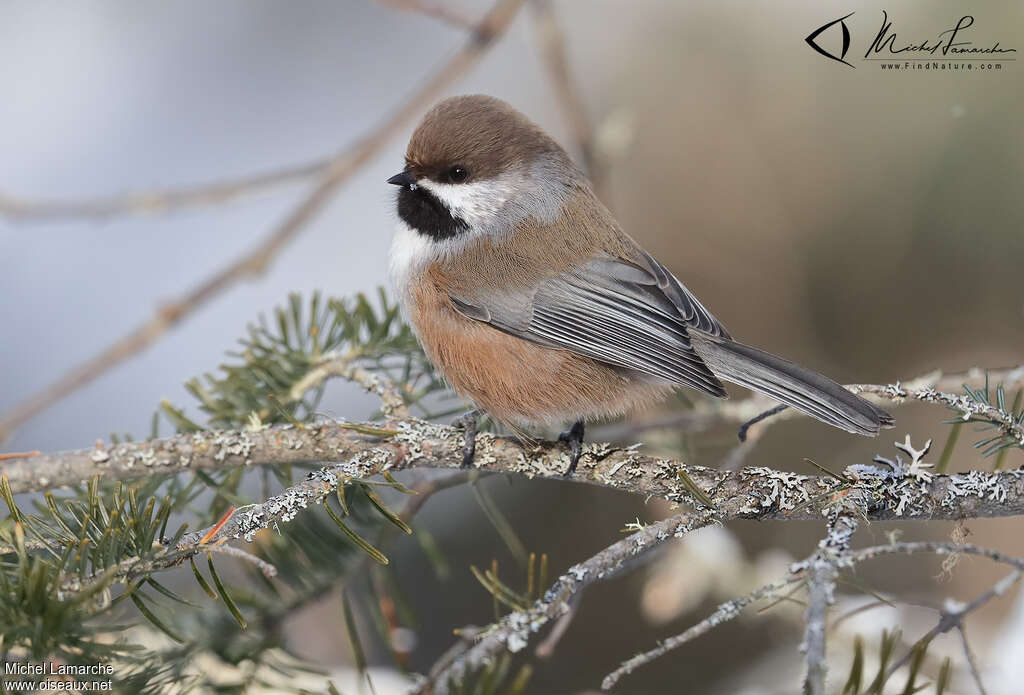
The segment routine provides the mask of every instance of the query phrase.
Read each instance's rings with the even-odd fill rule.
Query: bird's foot
[[[566,478],[572,476],[582,455],[584,434],[584,420],[577,420],[569,430],[560,434],[559,441],[568,444],[570,451],[570,464],[564,475]]]
[[[453,427],[460,428],[464,430],[464,442],[462,450],[463,457],[461,467],[466,468],[473,466],[475,454],[476,438],[479,419],[483,412],[478,409],[473,409],[455,419],[452,424]]]

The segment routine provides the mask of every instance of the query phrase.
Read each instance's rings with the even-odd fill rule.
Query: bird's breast
[[[448,293],[450,279],[437,262],[419,266],[405,277],[405,292],[400,295],[405,315],[413,327],[429,359],[455,390],[500,421],[515,427],[540,424],[551,425],[563,424],[581,418],[589,419],[622,413],[657,401],[670,387],[572,352],[544,347],[503,332],[487,324],[465,317],[454,309]]]

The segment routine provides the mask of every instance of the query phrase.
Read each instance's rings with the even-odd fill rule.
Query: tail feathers
[[[820,374],[760,350],[726,339],[691,331],[692,346],[715,374],[723,379],[766,395],[835,427],[860,435],[876,436],[880,428],[893,426],[893,418],[887,413],[828,378]]]

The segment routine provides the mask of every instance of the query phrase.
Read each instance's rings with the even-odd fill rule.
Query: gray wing
[[[725,329],[678,280],[654,259],[644,252],[640,265],[609,258],[595,259],[570,271],[545,280],[531,290],[500,295],[474,296],[450,295],[454,307],[465,316],[491,325],[503,331],[544,346],[571,351],[606,363],[641,372],[718,396],[726,395],[722,384],[693,349],[688,332],[691,328],[716,336],[729,337]]]

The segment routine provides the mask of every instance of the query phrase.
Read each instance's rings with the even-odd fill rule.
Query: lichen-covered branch
[[[302,398],[308,391],[321,385],[330,378],[339,377],[360,385],[367,391],[378,396],[381,401],[381,412],[386,420],[409,418],[409,412],[398,385],[391,382],[382,375],[358,366],[356,362],[358,355],[327,355],[318,363],[301,379],[295,383],[288,395],[289,400],[296,401]]]
[[[807,585],[809,595],[804,642],[809,667],[804,691],[820,692],[825,684],[825,633],[810,627],[811,623],[824,624],[831,591],[820,576],[823,569],[830,575],[834,586],[835,570],[852,568],[859,563],[888,555],[903,554],[976,555],[1017,569],[969,604],[956,609],[960,619],[992,598],[1001,594],[1018,579],[1024,564],[1024,559],[1007,555],[998,551],[969,544],[924,541],[920,542],[897,542],[856,550],[849,549],[848,544],[854,529],[855,518],[844,512],[852,512],[855,504],[845,503],[838,507],[828,535],[810,557],[792,565],[784,576],[745,595],[722,603],[706,618],[680,634],[659,641],[657,647],[628,659],[603,679],[602,690],[611,690],[621,678],[720,625],[737,617],[747,607],[761,600],[779,598],[783,591],[799,582]],[[965,652],[971,660],[969,649],[965,643]]]
[[[834,602],[835,583],[838,577],[840,563],[849,550],[852,537],[858,527],[860,507],[867,500],[861,499],[862,491],[856,490],[845,496],[830,515],[827,534],[819,544],[818,550],[794,571],[804,571],[806,578],[808,599],[805,614],[805,629],[801,650],[805,653],[807,669],[804,681],[804,695],[826,695],[827,662],[826,649],[828,610]]]
[[[889,465],[864,464],[853,467],[847,483],[830,476],[801,475],[758,466],[725,471],[642,454],[632,447],[622,448],[600,443],[587,444],[575,480],[684,504],[695,502],[693,484],[721,518],[794,519],[821,519],[834,494],[855,488],[865,496],[864,516],[870,519],[954,519],[1019,515],[1024,513],[1024,471],[974,471],[951,475],[932,475],[921,465],[891,469]],[[415,468],[455,468],[461,464],[463,439],[460,429],[410,419],[388,424],[384,430],[379,423],[325,423],[301,427],[286,425],[258,430],[204,431],[144,442],[134,442],[0,461],[0,474],[7,476],[14,493],[44,490],[89,480],[95,476],[108,479],[132,479],[154,474],[244,466],[320,462],[328,465],[316,476],[366,478],[383,472]],[[528,446],[512,438],[481,434],[477,441],[476,467],[488,471],[560,479],[568,466],[568,450],[557,441]]]
[[[828,519],[830,532],[810,558],[793,566],[783,579],[725,604],[690,630],[623,664],[605,680],[607,684],[738,614],[744,607],[799,581],[809,588],[804,644],[808,666],[805,689],[809,694],[826,692],[825,624],[838,572],[870,558],[900,552],[975,553],[1022,568],[1024,561],[960,544],[908,543],[851,551],[848,544],[859,519],[960,519],[1024,514],[1024,470],[935,475],[925,461],[929,445],[917,449],[908,437],[895,448],[908,458],[876,456],[873,461],[848,467],[842,474],[810,476],[751,466],[737,471],[708,468],[641,454],[635,448],[593,443],[586,446],[574,480],[667,500],[691,510],[652,525],[568,570],[531,608],[515,611],[452,652],[422,685],[420,692],[442,693],[453,683],[504,651],[519,651],[540,630],[562,619],[588,584],[615,574],[664,541],[713,522],[734,519]],[[299,483],[261,503],[240,508],[216,526],[182,536],[176,544],[147,559],[129,558],[110,570],[128,578],[177,563],[194,554],[291,520],[349,481],[405,469],[456,468],[462,463],[463,431],[409,417],[397,387],[372,374],[354,369],[351,358],[332,356],[313,368],[308,378],[318,383],[333,375],[359,382],[382,398],[385,423],[328,422],[267,427],[256,422],[246,430],[203,431],[147,442],[132,442],[62,453],[0,458],[0,470],[16,493],[48,489],[93,478],[130,479],[149,475],[238,466],[325,463]],[[483,433],[477,439],[476,466],[485,471],[562,479],[569,462],[567,449],[558,442],[530,443]],[[897,399],[911,392],[897,385],[877,388]],[[92,577],[62,588],[76,592],[105,577]],[[923,399],[955,407],[944,399]]]
[[[1001,433],[1018,445],[1024,446],[1024,418],[1019,418],[1006,410],[989,404],[978,402],[965,395],[954,394],[941,391],[929,386],[918,388],[907,388],[898,383],[891,385],[882,386],[876,385],[856,385],[849,387],[852,392],[862,394],[873,394],[893,401],[912,400],[943,405],[957,412],[964,421],[975,419],[990,422],[999,429]]]
[[[661,415],[651,418],[595,428],[604,438],[619,440],[631,438],[644,431],[673,428],[696,432],[704,431],[721,425],[746,423],[776,406],[776,401],[759,394],[754,394],[747,398],[720,402],[700,402],[694,409]],[[937,371],[893,384],[851,384],[846,387],[853,392],[865,394],[867,398],[891,408],[910,402],[940,402],[908,395],[918,393],[925,394],[932,390],[940,392],[958,391],[965,384],[980,387],[987,383],[1000,384],[1007,390],[1024,386],[1024,364],[1015,367],[987,370],[975,367],[964,372],[946,375]],[[792,418],[806,417],[797,411],[788,408],[771,417],[768,423],[775,423]]]

